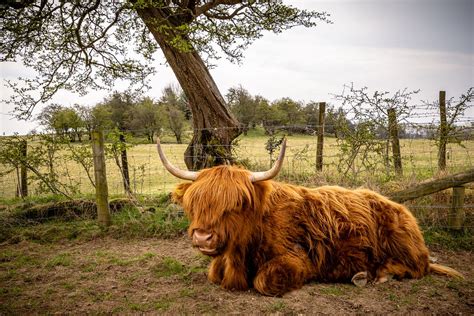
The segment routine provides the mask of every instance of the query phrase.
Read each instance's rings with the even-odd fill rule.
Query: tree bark
[[[201,57],[194,49],[183,51],[173,46],[168,43],[178,35],[183,38],[182,34],[177,33],[163,12],[155,8],[137,9],[137,13],[141,17],[159,45],[168,62],[187,97],[189,106],[192,112],[194,133],[192,140],[185,152],[185,163],[189,170],[196,170],[228,162],[232,160],[231,142],[240,134],[239,123],[226,106],[224,99]]]
[[[178,144],[182,144],[182,142],[181,133],[176,133],[175,131],[175,136]]]
[[[21,177],[20,186],[20,193],[22,198],[24,198],[28,196],[28,189],[27,172],[27,168],[25,163],[27,160],[27,142],[26,140],[22,140],[20,144],[20,150],[23,163],[22,162],[20,166],[20,173]]]
[[[123,182],[125,193],[131,193],[130,183],[129,172],[128,160],[127,156],[127,152],[125,144],[125,137],[122,132],[119,137],[120,142],[123,144],[123,148],[121,151],[121,164],[122,168]]]

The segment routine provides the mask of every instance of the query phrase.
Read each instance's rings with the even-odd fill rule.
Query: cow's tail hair
[[[435,274],[442,275],[450,277],[452,277],[460,279],[464,279],[464,276],[459,272],[452,268],[438,264],[432,263],[430,263],[429,266],[430,272]]]

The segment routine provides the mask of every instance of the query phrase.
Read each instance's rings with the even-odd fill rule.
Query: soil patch
[[[207,282],[206,271],[210,260],[191,248],[188,238],[181,236],[173,239],[139,239],[129,240],[106,238],[84,241],[67,241],[51,244],[42,244],[26,241],[14,245],[6,244],[0,246],[0,314],[70,313],[79,314],[115,313],[212,314],[276,314],[348,314],[359,313],[394,314],[417,313],[442,314],[474,314],[474,256],[472,252],[460,251],[448,251],[441,248],[432,250],[432,254],[439,262],[457,269],[465,275],[466,279],[461,281],[435,276],[428,276],[420,280],[393,281],[379,285],[369,285],[361,289],[349,284],[329,284],[311,283],[298,290],[279,298],[261,296],[253,290],[242,292],[231,292]]]

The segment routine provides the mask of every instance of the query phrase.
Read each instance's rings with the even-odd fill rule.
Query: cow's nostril
[[[205,230],[201,229],[197,229],[194,231],[193,238],[194,240],[198,245],[203,243],[208,242],[212,239],[213,235],[213,234]]]

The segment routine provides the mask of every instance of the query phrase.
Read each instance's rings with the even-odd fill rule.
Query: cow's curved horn
[[[274,178],[279,172],[283,164],[285,154],[286,150],[286,138],[285,138],[282,143],[281,149],[278,158],[275,162],[271,169],[268,170],[263,172],[252,172],[250,179],[253,182],[255,182],[267,180]]]
[[[161,147],[159,138],[157,138],[157,149],[161,160],[165,168],[173,175],[181,179],[194,181],[197,177],[199,173],[200,172],[195,172],[186,170],[182,170],[176,167],[172,164],[169,161],[166,157]]]

